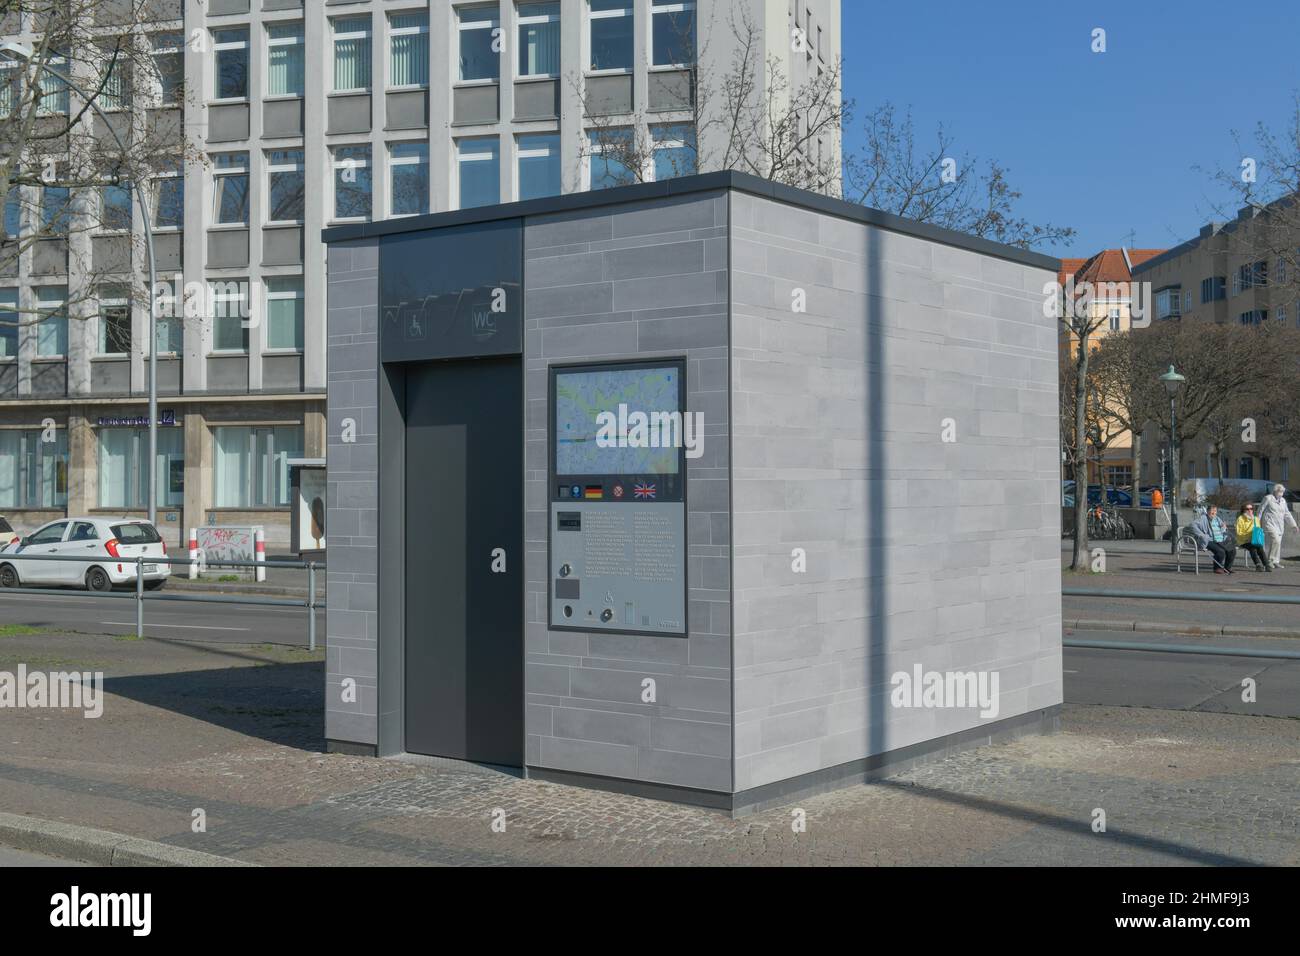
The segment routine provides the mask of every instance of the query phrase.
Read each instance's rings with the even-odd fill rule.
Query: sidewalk
[[[1081,629],[1150,630],[1179,633],[1246,635],[1300,638],[1300,605],[1254,604],[1177,600],[1123,599],[1105,596],[1118,591],[1155,591],[1176,594],[1193,593],[1300,597],[1300,561],[1287,557],[1287,568],[1268,573],[1254,571],[1245,552],[1239,551],[1232,575],[1214,575],[1212,565],[1203,560],[1200,574],[1195,574],[1185,559],[1183,573],[1178,572],[1167,542],[1137,541],[1099,541],[1090,543],[1090,553],[1100,548],[1104,553],[1105,573],[1076,573],[1069,570],[1074,542],[1066,540],[1062,542],[1063,587],[1096,590],[1098,597],[1062,597],[1064,625]]]
[[[875,785],[854,787],[799,802],[807,817],[807,832],[793,833],[790,807],[735,820],[715,812],[522,779],[487,771],[321,753],[321,656],[280,649],[202,647],[166,641],[119,641],[92,635],[41,635],[0,639],[0,666],[99,667],[109,674],[104,715],[92,721],[64,711],[5,711],[5,748],[0,757],[0,811],[90,827],[253,863],[320,865],[445,864],[693,865],[698,864],[1300,864],[1300,830],[1293,800],[1300,783],[1300,721],[1132,708],[1066,707],[1063,733],[968,752]],[[1093,809],[1106,809],[1107,833],[1091,832]],[[190,822],[197,807],[206,812],[206,832],[194,833]],[[499,811],[506,817],[504,834],[490,827]]]

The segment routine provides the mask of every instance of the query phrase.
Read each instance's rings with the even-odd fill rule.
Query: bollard
[[[308,562],[308,581],[307,585],[308,593],[307,599],[308,621],[308,630],[309,650],[313,652],[316,648],[315,590],[315,561]]]
[[[259,529],[255,531],[255,561],[257,564],[255,571],[255,581],[260,582],[265,582],[266,578],[266,570],[264,565],[265,559],[265,547],[264,532]]]
[[[137,557],[135,562],[136,566],[136,635],[138,639],[143,638],[143,628],[144,624],[143,617],[144,600],[143,593],[143,573],[142,566],[144,561],[144,557]]]
[[[188,573],[188,579],[193,580],[198,578],[198,559],[197,528],[189,528],[188,553],[189,562]]]

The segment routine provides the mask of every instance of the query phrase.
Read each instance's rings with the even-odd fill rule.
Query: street
[[[145,635],[153,637],[219,643],[255,644],[266,643],[305,647],[308,643],[306,610],[301,608],[229,604],[211,604],[148,598],[145,609]],[[0,625],[16,625],[99,634],[122,635],[135,633],[135,608],[132,592],[120,592],[123,596],[98,596],[87,592],[51,590],[47,595],[0,593]],[[325,631],[325,612],[317,610],[317,640],[323,643]]]
[[[1066,647],[1064,654],[1064,697],[1068,703],[1154,708],[1183,711],[1208,711],[1270,717],[1300,717],[1300,661]],[[1300,650],[1300,641],[1284,639],[1269,640],[1241,637],[1220,637],[1212,639],[1150,633],[1082,631],[1064,635],[1099,641],[1188,644],[1235,648]],[[1242,702],[1242,680],[1252,678],[1256,685],[1256,703]]]

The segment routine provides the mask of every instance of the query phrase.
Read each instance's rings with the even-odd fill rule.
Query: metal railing
[[[1066,588],[1061,589],[1062,597],[1104,597],[1112,599],[1162,600],[1173,601],[1181,600],[1232,603],[1300,605],[1300,595],[1256,595],[1222,594],[1202,592],[1172,593],[1153,591],[1112,591],[1089,588]],[[1063,646],[1068,647],[1245,657],[1300,660],[1300,652],[1264,649],[1115,641],[1094,641],[1074,639],[1063,639]]]
[[[142,639],[144,626],[144,605],[146,601],[186,601],[204,603],[253,605],[303,608],[307,610],[308,649],[314,651],[316,647],[316,610],[326,608],[326,602],[316,597],[316,571],[324,569],[327,565],[313,561],[243,561],[223,558],[215,562],[208,562],[203,558],[160,556],[114,557],[107,558],[63,555],[30,555],[19,553],[0,553],[0,566],[13,565],[21,580],[21,565],[26,562],[66,562],[82,564],[88,571],[91,567],[115,564],[136,566],[133,592],[110,590],[103,591],[83,590],[59,591],[61,595],[85,598],[104,597],[118,599],[135,599],[135,635]],[[236,596],[216,594],[187,594],[146,592],[143,568],[145,564],[167,567],[169,578],[173,567],[230,568],[287,568],[307,571],[307,593],[304,600],[254,596]],[[0,594],[51,594],[50,587],[24,587],[0,588]]]

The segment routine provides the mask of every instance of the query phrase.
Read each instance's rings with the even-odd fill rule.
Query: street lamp
[[[1160,377],[1169,396],[1171,421],[1170,442],[1171,490],[1172,505],[1171,510],[1171,553],[1176,553],[1179,529],[1178,522],[1178,491],[1179,487],[1176,421],[1176,409],[1175,400],[1186,380],[1171,364],[1167,372]]]
[[[140,209],[144,226],[148,275],[149,320],[148,325],[149,358],[148,367],[148,500],[147,511],[149,523],[156,525],[157,435],[156,317],[154,311],[153,297],[155,285],[155,258],[150,213],[145,196],[146,189],[136,182],[133,191]],[[6,53],[56,77],[85,101],[103,121],[124,156],[128,149],[113,124],[96,103],[62,71],[44,62],[33,62],[33,49],[25,44],[10,41],[0,44],[0,53]]]

